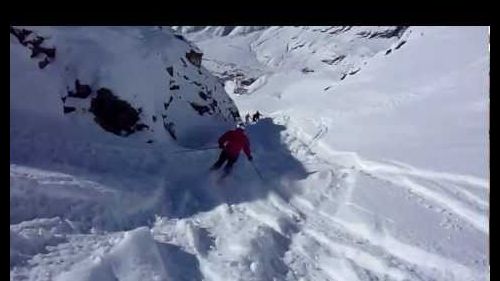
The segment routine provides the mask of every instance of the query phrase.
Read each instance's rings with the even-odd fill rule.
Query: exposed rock
[[[234,94],[239,94],[241,95],[246,93],[249,91],[245,88],[240,87],[235,89],[234,90]]]
[[[173,66],[169,66],[171,67],[167,67],[166,69],[170,76],[172,77],[173,75]]]
[[[174,34],[174,35],[176,38],[185,42],[187,42],[187,41],[182,35],[178,34]]]
[[[208,98],[208,96],[202,91],[201,91],[197,94],[199,94],[200,98],[204,99],[202,100],[207,100]]]
[[[188,60],[194,65],[198,67],[201,67],[203,53],[199,53],[194,51],[195,50],[190,50],[190,52],[185,55]]]
[[[400,38],[403,34],[408,28],[408,26],[396,26],[398,27],[388,29],[388,30],[383,31],[371,32],[366,31],[358,33],[361,37],[367,37],[371,39],[374,38],[389,38],[396,37]]]
[[[164,127],[174,140],[177,140],[177,137],[175,131],[175,124],[171,122],[165,122],[163,123]]]
[[[46,48],[33,45],[32,51],[31,58],[37,57],[41,54],[45,54],[48,58],[54,58],[55,56],[55,49],[53,48]]]
[[[42,61],[38,62],[38,65],[40,69],[44,69],[50,62],[47,58],[44,58]]]
[[[26,37],[32,33],[32,31],[24,29],[19,29],[12,27],[10,27],[10,33],[14,35],[22,45],[27,46]]]
[[[241,121],[241,117],[238,111],[231,108],[230,110],[229,110],[232,116],[235,121]]]
[[[183,58],[180,58],[181,62],[182,62],[184,67],[187,67],[187,64]]]
[[[342,27],[337,27],[337,28],[330,32],[328,33],[331,34],[337,34],[343,32],[345,32],[351,29],[353,27],[351,26],[340,26]]]
[[[320,60],[323,62],[330,65],[337,64],[343,60],[346,56],[345,55],[341,55],[333,59],[328,59]]]
[[[223,82],[229,80],[234,80],[237,78],[243,78],[244,76],[244,74],[238,70],[234,71],[236,72],[231,72],[225,71],[222,73],[218,75],[220,75],[219,77],[221,80],[221,85],[225,85],[224,84]]]
[[[210,112],[210,107],[208,106],[200,105],[196,103],[192,102],[190,102],[190,104],[194,110],[195,109],[198,113],[198,114],[203,115],[206,113]]]
[[[305,46],[305,44],[298,44],[300,45],[294,46],[294,47],[289,50],[292,51],[296,49],[301,48]]]
[[[137,131],[141,131],[145,129],[149,129],[149,126],[145,124],[139,123],[135,125],[134,129]]]
[[[241,85],[245,86],[249,86],[257,79],[253,78],[249,78],[241,81]]]
[[[406,41],[402,41],[394,48],[397,49],[398,49],[406,43]]]
[[[353,71],[349,72],[349,75],[353,75],[360,71],[360,68],[357,69]]]
[[[94,120],[105,130],[120,136],[125,135],[129,135],[134,132],[137,128],[138,125],[141,129],[145,128],[136,123],[139,121],[139,114],[138,110],[134,109],[130,104],[125,101],[121,100],[112,93],[109,89],[102,88],[97,91],[97,96],[91,100],[91,106],[89,111],[93,113],[95,117]]]
[[[209,105],[213,112],[217,109],[218,104],[217,100],[214,99],[210,105],[209,103]]]
[[[39,68],[43,69],[55,59],[56,53],[56,48],[49,48],[41,46],[45,39],[45,38],[36,34],[32,30],[13,28],[15,27],[10,27],[10,33],[18,39],[19,43],[31,50],[30,58],[38,58],[42,59],[38,63]]]
[[[164,107],[165,111],[168,110],[168,109],[170,105],[173,100],[173,96],[170,96],[170,97],[167,103],[164,103]]]
[[[92,90],[90,86],[89,85],[81,84],[80,83],[80,82],[77,78],[75,81],[75,90],[73,91],[68,91],[68,96],[71,97],[83,99],[87,98],[92,92]]]
[[[313,72],[315,71],[307,67],[306,67],[302,69],[301,72],[306,74],[312,72]]]
[[[70,113],[71,112],[76,111],[76,108],[74,107],[68,106],[64,106],[64,108],[63,106],[64,114]]]

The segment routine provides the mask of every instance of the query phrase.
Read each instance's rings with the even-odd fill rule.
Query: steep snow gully
[[[328,81],[320,74],[300,73],[300,63],[295,72],[276,68],[276,64],[294,66],[295,60],[283,60],[258,73],[263,66],[233,64],[256,76],[259,85],[246,95],[232,96],[241,113],[264,108],[264,118],[246,127],[259,176],[242,154],[231,176],[220,184],[208,169],[218,156],[217,149],[187,151],[175,141],[145,143],[142,135],[132,135],[126,138],[108,133],[87,121],[11,107],[10,221],[10,256],[11,280],[338,280],[489,280],[488,240],[489,180],[476,174],[436,169],[393,158],[366,157],[358,151],[339,150],[332,139],[338,129],[335,117],[340,110],[327,115],[322,105],[335,99],[330,96],[324,98],[323,85],[310,86],[320,94],[310,93],[316,104],[308,100],[289,109],[289,99],[310,80],[340,87],[384,77],[373,75],[382,71],[378,68],[364,68],[350,80],[336,76]],[[261,27],[213,28],[185,28],[186,36],[192,40],[199,38],[202,51],[217,54],[216,47],[232,35],[240,60],[255,61],[240,54],[248,45],[248,39],[261,36],[263,41],[273,31],[275,38],[286,36],[292,31]],[[367,28],[365,33],[355,28],[340,27],[326,30],[366,37],[370,34],[392,34],[385,29]],[[414,56],[410,51],[422,47],[411,43],[412,37],[403,37],[410,43],[388,42],[389,46],[398,46],[395,57]],[[381,41],[376,41],[372,58],[375,65],[383,65],[385,56]],[[307,33],[291,34],[301,40],[323,40],[306,28]],[[350,98],[339,96],[352,112],[361,112]],[[215,144],[216,138],[196,144],[198,149]],[[481,69],[486,62],[482,57],[469,70]],[[306,115],[308,108],[314,108],[322,116]],[[229,65],[232,61],[229,53],[227,58],[213,56]],[[222,126],[214,126],[210,135],[216,136]],[[182,114],[174,116],[180,125],[183,118],[191,118]],[[275,61],[279,59],[272,47],[268,47]],[[294,85],[298,75],[308,76]],[[279,86],[283,98],[274,97]],[[234,85],[234,81],[227,80],[226,90]],[[394,86],[398,91],[405,92],[403,86]],[[352,120],[339,115],[339,119],[348,122]],[[416,35],[421,30],[409,28]],[[357,60],[346,55],[346,61]],[[189,37],[188,31],[199,32]],[[359,55],[361,46],[352,55]],[[369,102],[358,107],[375,105]],[[397,64],[396,60],[385,63]]]

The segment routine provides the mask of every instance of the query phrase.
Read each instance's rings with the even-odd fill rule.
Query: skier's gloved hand
[[[251,161],[253,160],[253,157],[252,156],[248,156],[248,160]]]

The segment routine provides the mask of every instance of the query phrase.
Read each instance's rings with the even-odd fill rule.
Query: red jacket
[[[251,155],[249,144],[249,141],[243,130],[239,128],[236,129],[229,131],[225,133],[219,138],[218,142],[220,147],[225,147],[222,149],[228,153],[230,157],[237,157],[242,149],[249,158]]]

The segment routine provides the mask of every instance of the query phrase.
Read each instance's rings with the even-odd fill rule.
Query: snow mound
[[[71,270],[63,273],[56,277],[55,280],[125,280],[159,280],[168,280],[166,271],[163,265],[162,258],[156,244],[147,228],[139,228],[123,234],[123,238],[106,252],[102,254],[92,255],[87,259],[73,266]]]
[[[11,119],[14,123],[17,116],[26,112],[77,122],[96,123],[104,130],[120,136],[127,136],[134,133],[143,141],[167,142],[171,138],[184,145],[201,145],[209,139],[215,137],[213,133],[229,127],[239,120],[238,111],[231,99],[226,94],[221,83],[201,66],[202,53],[193,45],[169,31],[151,27],[12,27],[11,32],[11,64]],[[37,49],[45,50],[49,48],[56,53],[43,68],[35,63],[43,53]],[[204,131],[206,138],[193,143],[192,132],[208,126],[213,129]]]

